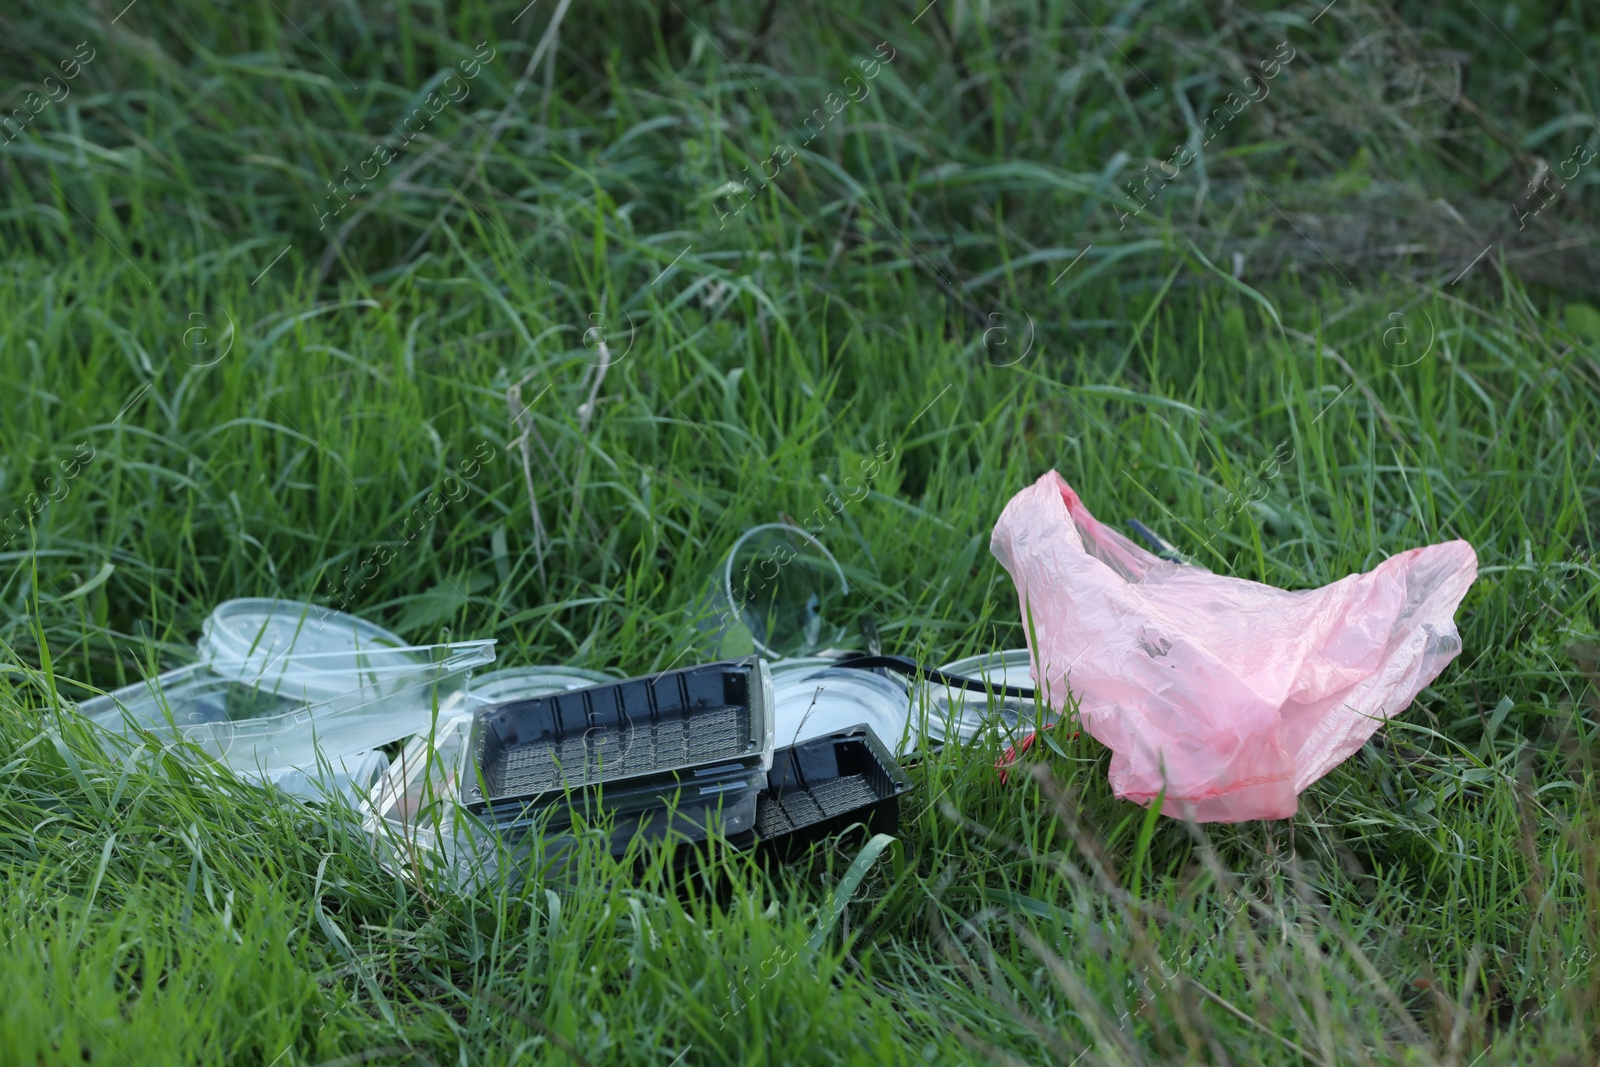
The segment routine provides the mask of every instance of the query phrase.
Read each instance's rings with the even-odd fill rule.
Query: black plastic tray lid
[[[469,807],[478,812],[505,805],[547,803],[571,790],[692,778],[709,768],[732,771],[770,768],[772,748],[771,683],[764,663],[754,659],[705,665],[485,707],[477,713],[473,750],[482,781],[475,774],[465,796]]]

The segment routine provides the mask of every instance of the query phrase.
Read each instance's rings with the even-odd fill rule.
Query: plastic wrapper
[[[1300,793],[1361,747],[1385,720],[1403,711],[1462,649],[1453,615],[1477,573],[1476,552],[1462,540],[1407,550],[1372,569],[1314,590],[1288,591],[1160,559],[1098,522],[1061,476],[1053,470],[1010,500],[994,530],[990,546],[1017,586],[1033,659],[1033,676],[1058,710],[1076,699],[1082,727],[1111,750],[1110,783],[1116,796],[1147,804],[1164,794],[1163,812],[1208,823],[1291,817]]]

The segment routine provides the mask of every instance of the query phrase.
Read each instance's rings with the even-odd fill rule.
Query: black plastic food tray
[[[756,841],[765,848],[787,852],[832,836],[856,824],[864,824],[871,833],[893,833],[898,827],[900,795],[910,788],[909,781],[890,753],[868,725],[861,725],[778,750],[757,806],[754,831]]]
[[[631,791],[711,778],[722,779],[762,767],[770,749],[771,709],[767,707],[762,669],[754,659],[700,666],[486,707],[477,712],[471,749],[476,763],[463,796],[468,809],[480,814],[543,806],[599,785]]]

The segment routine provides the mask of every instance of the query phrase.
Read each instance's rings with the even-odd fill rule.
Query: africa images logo
[[[444,95],[436,91],[428,93],[422,103],[401,120],[406,136],[400,143],[400,150],[404,150],[433,117],[442,112],[447,103],[460,103],[471,93],[468,83],[481,72],[483,63],[493,61],[497,50],[481,42],[474,55],[478,58],[460,61],[462,79],[452,73],[444,77],[440,85]],[[326,184],[333,195],[323,197],[324,203],[331,201],[338,207],[318,212],[319,231],[325,228],[329,216],[338,217],[352,197],[351,181],[359,181],[361,186],[353,192],[360,194],[399,153],[386,142],[378,142],[370,156],[356,164],[356,174],[345,177],[337,186],[331,178]],[[369,175],[364,168],[370,164],[373,169]],[[349,172],[352,168],[347,164],[342,171]],[[449,87],[453,80],[457,84],[454,90]],[[412,127],[413,120],[417,120],[417,129]]]

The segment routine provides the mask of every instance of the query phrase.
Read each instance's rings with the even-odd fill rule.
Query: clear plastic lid
[[[475,706],[489,705],[536,697],[618,681],[616,676],[600,671],[564,666],[527,666],[500,669],[472,678],[469,697]]]
[[[867,723],[884,743],[902,755],[916,750],[916,733],[909,729],[910,697],[897,677],[892,679],[864,670],[834,667],[786,673],[774,679],[775,740],[780,749]]]
[[[253,686],[276,686],[281,682],[311,700],[334,698],[362,686],[362,669],[371,662],[369,653],[384,649],[387,663],[403,659],[409,644],[399,636],[358,617],[316,605],[269,598],[241,598],[221,603],[205,622],[197,647],[202,660],[216,672]],[[426,662],[426,657],[409,657],[415,662]]]
[[[171,671],[79,704],[79,712],[109,730],[125,733],[129,723],[189,740],[240,771],[266,774],[283,767],[315,768],[320,758],[336,760],[428,730],[436,712],[441,716],[465,711],[467,678],[472,668],[494,661],[494,640],[441,645],[333,652],[287,654],[267,664],[258,658],[208,661]],[[320,684],[338,675],[348,687],[326,697],[307,678]]]
[[[950,688],[938,683],[923,683],[919,693],[926,699],[928,734],[940,740],[970,741],[988,727],[995,726],[1012,733],[1034,718],[1034,699],[1003,696],[978,691]],[[980,679],[995,687],[1033,688],[1030,652],[1025,648],[986,653],[957,660],[939,668],[944,674]]]

